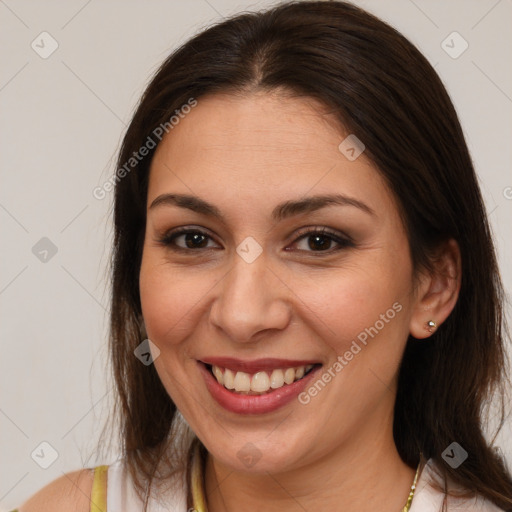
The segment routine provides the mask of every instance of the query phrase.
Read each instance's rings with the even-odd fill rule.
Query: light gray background
[[[94,453],[95,443],[112,400],[105,367],[109,293],[106,272],[111,239],[110,194],[100,202],[91,192],[114,172],[114,158],[127,123],[150,75],[173,48],[204,27],[234,12],[264,8],[277,2],[266,1],[216,0],[159,1],[93,0],[54,1],[0,0],[0,47],[2,66],[0,82],[2,188],[0,194],[1,243],[0,298],[1,315],[0,418],[1,445],[0,510],[13,509],[39,488],[68,471],[116,460],[116,452],[107,460],[98,460]],[[512,284],[510,226],[512,207],[511,143],[512,72],[510,67],[512,48],[512,0],[360,0],[355,2],[392,24],[421,49],[442,77],[457,108],[479,176],[496,238],[504,281],[509,292]],[[44,60],[30,46],[43,30],[49,32],[60,46],[51,56]],[[456,60],[447,54],[441,43],[455,30],[470,44]],[[32,251],[33,246],[45,236],[58,248],[56,254],[43,263]],[[512,426],[509,420],[498,441],[512,467]],[[30,457],[35,448],[40,460],[49,460],[51,450],[37,447],[46,440],[59,454],[49,469],[43,469]],[[460,49],[460,39],[448,44]]]

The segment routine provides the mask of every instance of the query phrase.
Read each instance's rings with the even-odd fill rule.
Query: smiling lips
[[[261,359],[250,361],[244,361],[232,358],[222,358],[216,357],[198,361],[200,371],[204,377],[206,386],[212,398],[226,410],[239,414],[258,414],[269,413],[282,407],[291,402],[311,381],[323,365],[317,361],[307,360]]]

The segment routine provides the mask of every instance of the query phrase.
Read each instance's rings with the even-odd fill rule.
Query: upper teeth
[[[226,368],[226,369],[213,365],[212,371],[218,382],[228,389],[248,393],[250,392],[261,393],[267,392],[270,388],[276,389],[300,379],[313,367],[313,365],[301,366],[295,368],[275,369],[271,372],[263,371],[258,372],[253,375],[240,371],[236,372]]]

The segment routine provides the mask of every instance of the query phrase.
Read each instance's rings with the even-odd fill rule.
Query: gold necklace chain
[[[420,456],[420,461],[417,468],[413,482],[407,501],[401,512],[408,512],[411,506],[415,491],[421,464],[421,458]]]
[[[194,443],[192,457],[192,462],[190,476],[190,486],[192,503],[192,507],[195,512],[207,512],[207,508],[203,485],[203,463],[201,453],[201,443],[196,439]],[[414,495],[421,464],[421,457],[418,465],[412,486],[406,503],[400,512],[409,512]]]

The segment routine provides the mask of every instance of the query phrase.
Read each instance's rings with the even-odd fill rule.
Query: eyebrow
[[[349,206],[357,208],[372,216],[376,215],[374,210],[364,203],[354,198],[345,195],[337,194],[323,195],[309,196],[302,199],[286,201],[276,206],[273,210],[271,216],[273,221],[280,221],[293,216],[301,214],[310,213],[332,205],[341,206]],[[196,196],[183,194],[172,194],[169,193],[160,195],[154,199],[150,206],[149,210],[163,206],[175,206],[191,210],[202,215],[213,217],[225,222],[223,215],[215,205],[211,204]]]

